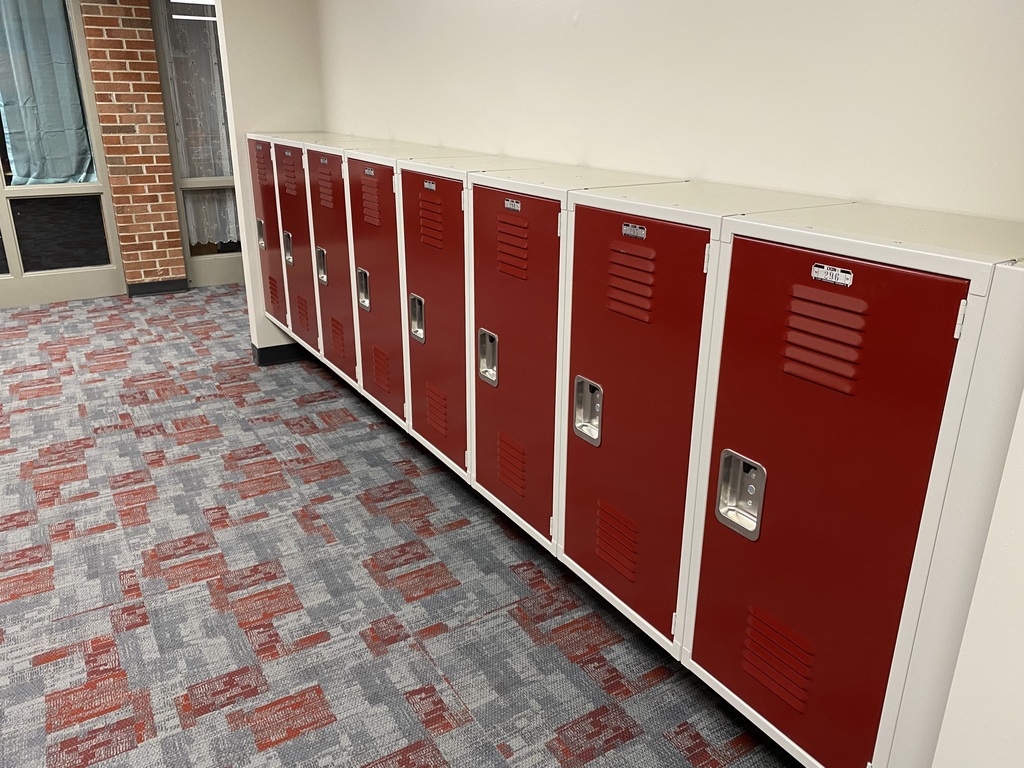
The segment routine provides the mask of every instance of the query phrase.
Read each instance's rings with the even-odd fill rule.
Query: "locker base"
[[[422,447],[426,449],[461,479],[469,483],[469,474],[467,470],[459,465],[442,452],[433,446],[427,439],[417,432],[414,428],[410,427],[408,432],[418,440]]]
[[[252,345],[252,356],[255,365],[262,367],[294,362],[305,359],[307,355],[299,344],[293,343],[262,348]]]
[[[556,551],[554,541],[541,534],[538,530],[528,523],[520,516],[514,512],[509,507],[488,491],[473,478],[470,486],[475,490],[532,538],[544,549],[553,555]]]
[[[677,642],[661,633],[600,582],[590,574],[580,565],[564,554],[560,546],[558,560],[565,565],[590,587],[660,646],[675,658],[679,658],[682,649],[681,641]],[[681,619],[678,623],[681,629]]]

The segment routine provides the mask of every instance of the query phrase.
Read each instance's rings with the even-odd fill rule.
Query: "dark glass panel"
[[[11,205],[24,271],[29,272],[106,265],[110,263],[99,196],[69,196],[13,199]]]

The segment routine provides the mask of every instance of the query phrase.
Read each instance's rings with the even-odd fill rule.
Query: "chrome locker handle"
[[[423,298],[415,294],[409,294],[409,312],[410,334],[412,338],[421,343],[425,343],[425,308]]]
[[[574,433],[587,442],[595,446],[601,446],[601,427],[603,407],[603,387],[581,376],[576,376],[574,382]]]
[[[478,332],[478,372],[479,378],[492,387],[498,387],[498,336],[482,328]]]
[[[257,219],[256,222],[259,250],[266,250],[266,231],[264,219]]]
[[[369,275],[368,271],[362,268],[357,268],[357,290],[358,304],[360,308],[366,311],[370,311],[370,292]]]
[[[293,241],[292,234],[288,231],[283,231],[283,249],[285,262],[290,266],[294,265],[293,248]]]
[[[756,541],[759,537],[762,518],[762,511],[766,480],[766,470],[762,465],[731,450],[725,449],[721,455],[718,495],[718,502],[716,516],[720,522],[751,541]]]
[[[327,254],[325,249],[320,247],[316,247],[315,252],[317,275],[319,282],[325,285],[328,285],[327,263],[326,258]]]

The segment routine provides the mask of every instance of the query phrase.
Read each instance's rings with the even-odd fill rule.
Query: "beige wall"
[[[236,170],[239,212],[242,220],[241,242],[246,286],[261,286],[250,173],[245,137],[247,133],[265,131],[304,131],[320,129],[322,110],[319,39],[317,31],[315,0],[217,0],[218,15],[222,22],[221,48],[228,93],[227,106],[232,134],[232,162]],[[248,290],[250,332],[255,346],[266,347],[292,343],[290,339],[265,318],[263,296],[258,290]]]
[[[519,0],[499,3],[492,0],[317,0],[324,57],[325,128],[549,159],[997,216],[1024,220],[1024,4],[1016,0],[862,0],[856,3],[813,0],[632,0]]]

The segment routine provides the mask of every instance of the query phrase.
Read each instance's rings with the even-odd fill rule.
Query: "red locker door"
[[[303,164],[303,152],[301,148],[276,145],[275,152],[278,171],[278,195],[280,203],[282,238],[282,249],[288,277],[288,300],[291,329],[298,337],[314,348],[319,348],[319,342],[315,301],[315,290],[305,171]]]
[[[458,181],[406,171],[402,175],[406,272],[410,309],[421,308],[414,314],[410,331],[411,408],[413,428],[456,464],[466,468],[467,433],[466,412],[466,378],[465,289],[466,257],[462,203],[463,184]]]
[[[568,428],[565,549],[567,555],[666,636],[671,636],[672,615],[676,611],[686,486],[705,285],[704,260],[711,233],[700,229],[578,205],[575,222],[569,403],[574,403],[579,389],[581,425],[577,431],[577,408],[570,409]],[[589,397],[590,382],[600,387],[601,401]]]
[[[250,168],[252,176],[255,215],[257,220],[257,230],[265,308],[269,314],[283,324],[287,324],[287,310],[284,291],[284,280],[273,166],[273,156],[270,143],[262,140],[248,139]]]
[[[352,301],[352,287],[345,201],[342,157],[310,150],[308,157],[311,176],[312,214],[315,240],[313,247],[320,304],[320,318],[323,337],[323,350],[325,358],[352,378],[356,379],[356,353]]]
[[[956,346],[954,334],[960,303],[968,294],[967,281],[738,237],[734,243],[714,429],[711,479],[703,544],[693,652],[694,660],[828,768],[863,768],[871,759]],[[720,473],[734,480],[726,501],[741,509],[763,492],[758,538],[750,540],[718,519]],[[727,448],[745,458],[734,461],[731,472],[720,472],[720,457]]]
[[[550,537],[550,520],[553,510],[553,481],[559,264],[560,241],[558,235],[560,205],[557,201],[482,187],[474,187],[474,267],[475,329],[491,334],[485,342],[496,355],[497,369],[496,382],[476,377],[476,473],[478,482],[544,536]]]
[[[358,273],[360,347],[363,364],[363,386],[365,391],[400,419],[404,419],[405,399],[401,303],[399,271],[396,197],[393,188],[394,170],[388,166],[350,159],[348,163],[351,201],[354,257]]]

